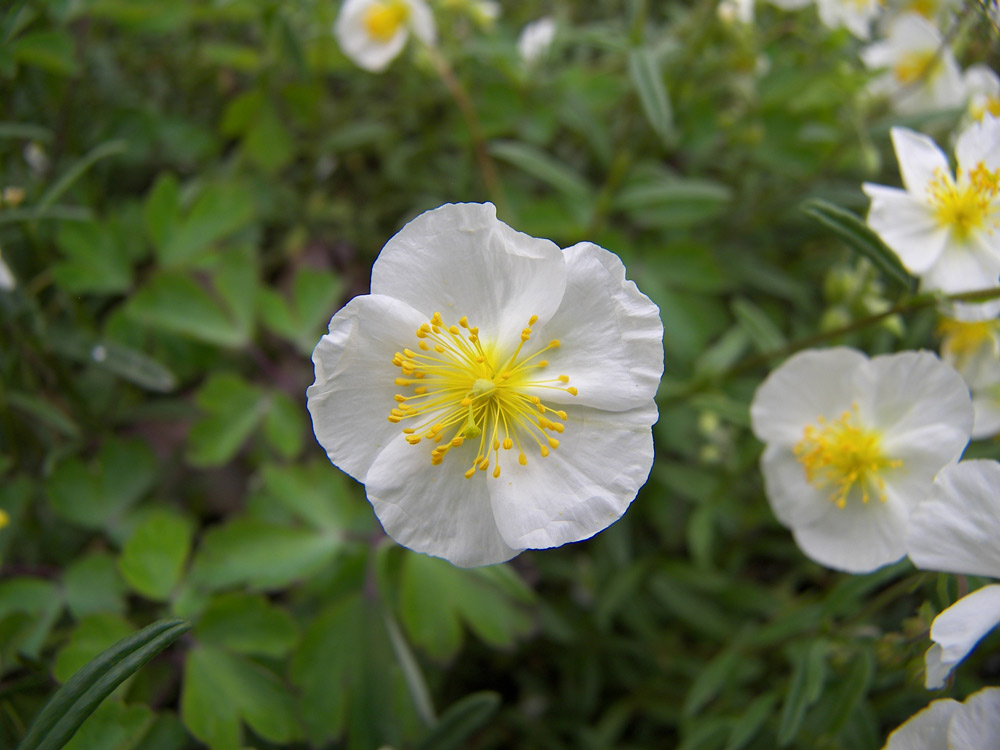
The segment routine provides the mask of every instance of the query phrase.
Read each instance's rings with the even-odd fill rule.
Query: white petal
[[[926,202],[903,190],[866,183],[862,187],[872,201],[866,222],[896,254],[910,273],[923,274],[937,261],[945,247],[950,232],[936,221],[932,207]]]
[[[948,737],[950,750],[982,750],[1000,748],[1000,688],[991,687],[982,689],[965,700],[961,707],[951,719]]]
[[[398,372],[392,363],[395,352],[400,351],[412,338],[423,317],[410,307],[394,299],[378,295],[355,297],[332,318],[328,334],[321,338],[313,354],[316,381],[307,390],[307,402],[316,436],[332,463],[361,482],[380,451],[395,437],[401,434],[400,426],[389,422],[387,418],[395,403],[393,397],[400,389],[393,383]]]
[[[531,315],[538,315],[542,325],[557,310],[564,294],[567,274],[563,253],[554,243],[518,232],[496,219],[493,204],[448,204],[415,217],[387,242],[373,266],[371,284],[372,293],[386,294],[406,302],[429,318],[435,310],[441,313],[446,323],[453,324],[466,315],[470,325],[479,327],[481,340],[505,347],[516,345]]]
[[[365,479],[367,495],[385,531],[398,543],[415,551],[446,559],[463,568],[504,562],[519,553],[521,549],[508,546],[499,533],[489,497],[485,472],[479,472],[469,480],[462,475],[476,454],[471,445],[453,449],[440,466],[432,466],[427,442],[412,446],[399,435],[378,457]]]
[[[968,460],[942,469],[932,485],[929,498],[916,509],[911,518],[907,544],[908,554],[918,568],[955,573],[1000,577],[1000,505],[996,500],[1000,485],[1000,462],[985,460]]]
[[[964,73],[964,79],[966,91],[970,96],[980,94],[992,97],[1000,96],[1000,76],[985,64],[977,63],[968,67]]]
[[[655,395],[663,369],[663,328],[658,307],[639,291],[635,284],[625,278],[625,267],[617,256],[592,243],[580,243],[564,251],[568,273],[566,291],[559,309],[549,322],[536,327],[532,339],[544,343],[554,339],[560,340],[561,346],[545,354],[552,377],[565,373],[579,392],[576,397],[562,391],[540,390],[535,393],[546,402],[576,404],[614,411],[624,410],[645,404]]]
[[[433,14],[429,6],[422,0],[405,0],[410,9],[410,15],[408,20],[415,36],[427,45],[434,45],[436,41],[436,26]]]
[[[657,419],[656,405],[651,402],[645,406],[622,412],[608,412],[582,407],[568,407],[565,432],[559,436],[560,446],[543,459],[536,450],[527,451],[527,466],[519,466],[515,450],[501,452],[501,477],[487,480],[497,524],[506,543],[513,547],[548,548],[589,538],[621,517],[647,478],[653,459],[652,425]]]
[[[948,731],[949,721],[961,704],[954,699],[944,699],[934,701],[912,717],[890,734],[883,750],[948,750]]]
[[[404,23],[389,40],[381,41],[370,36],[365,26],[364,20],[366,12],[374,4],[374,0],[347,0],[342,7],[335,23],[335,32],[339,44],[344,54],[360,67],[371,72],[382,72],[401,51],[407,40],[407,27]]]
[[[908,509],[893,501],[882,502],[873,498],[866,505],[850,497],[845,507],[839,508],[831,502],[825,514],[816,521],[793,529],[793,534],[800,548],[810,558],[828,567],[852,573],[866,573],[898,560],[906,554],[904,539],[906,530]]]
[[[930,634],[931,639],[940,649],[932,658],[929,651],[927,659],[929,663],[926,684],[929,690],[939,688],[950,673],[1000,621],[1000,585],[988,585],[959,600],[939,614],[932,623]]]
[[[891,67],[897,54],[892,44],[886,40],[882,40],[874,43],[863,48],[859,51],[859,55],[866,67],[872,70],[877,70]],[[892,78],[891,73],[889,78]]]
[[[952,670],[951,665],[946,666],[942,661],[943,651],[939,644],[934,643],[925,654],[925,688],[929,690],[936,690],[943,687],[948,676]]]
[[[868,366],[872,377],[870,399],[861,411],[863,421],[877,426],[883,433],[882,446],[887,456],[902,460],[904,465],[898,473],[925,478],[928,483],[939,469],[960,456],[970,437],[974,415],[967,386],[958,373],[930,351],[900,353],[875,357]],[[923,500],[921,496],[912,499],[914,503]]]
[[[857,350],[841,347],[803,351],[791,357],[769,375],[758,388],[751,403],[750,412],[754,433],[761,441],[774,442],[790,447],[801,440],[806,426],[815,422],[821,416],[830,419],[837,419],[843,411],[850,408],[855,398],[854,378],[856,373],[867,364],[867,358]]]
[[[984,231],[978,231],[961,244],[952,237],[949,246],[942,254],[937,263],[922,276],[922,288],[929,290],[938,290],[950,294],[996,287],[1000,273],[1000,235],[992,236]]]
[[[903,183],[907,191],[916,196],[923,196],[929,183],[935,178],[935,170],[941,170],[950,175],[950,169],[946,156],[932,139],[927,136],[905,128],[895,127],[890,131]]]
[[[972,433],[972,438],[978,440],[992,437],[1000,433],[1000,397],[991,393],[981,395],[973,394],[973,405],[975,417]]]
[[[985,116],[982,121],[973,123],[958,136],[955,149],[956,159],[961,170],[966,171],[975,168],[981,161],[990,171],[1000,166],[1000,120],[991,116]]]
[[[760,466],[764,481],[766,497],[775,515],[784,526],[792,528],[814,522],[826,514],[832,502],[830,498],[833,493],[830,488],[816,488],[806,480],[803,466],[789,447],[773,442],[766,447],[761,457]]]

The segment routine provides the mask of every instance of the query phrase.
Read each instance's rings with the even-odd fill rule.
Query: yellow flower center
[[[942,353],[957,362],[961,363],[977,353],[983,348],[989,346],[996,346],[994,342],[1000,339],[1000,320],[987,320],[975,322],[969,322],[947,319],[942,319],[938,325],[938,332],[942,339]]]
[[[897,81],[902,85],[906,86],[914,84],[924,78],[931,79],[939,68],[936,51],[907,52],[901,56],[893,69],[893,73]]]
[[[477,470],[484,471],[494,464],[493,477],[500,477],[500,451],[518,450],[518,463],[527,465],[525,447],[534,442],[543,458],[559,446],[559,440],[550,433],[563,434],[568,413],[548,407],[533,393],[539,389],[555,389],[576,396],[578,392],[565,374],[547,378],[542,375],[549,363],[540,356],[545,352],[562,346],[560,340],[554,340],[530,354],[525,353],[537,316],[531,317],[515,349],[509,353],[496,343],[485,343],[480,339],[478,327],[470,326],[464,315],[456,325],[447,325],[436,311],[416,332],[418,352],[407,348],[394,354],[393,363],[401,372],[394,382],[407,392],[394,395],[395,404],[388,417],[389,422],[406,424],[403,431],[409,444],[419,445],[426,440],[435,444],[430,454],[431,465],[440,465],[447,454],[467,442],[477,446],[474,458],[464,477],[471,478]]]
[[[379,42],[387,42],[393,37],[409,17],[409,7],[401,0],[384,0],[372,4],[365,12],[363,21],[368,35]]]
[[[957,183],[947,172],[939,168],[935,170],[935,176],[928,186],[928,200],[935,210],[935,217],[940,226],[952,228],[958,239],[964,239],[977,229],[997,227],[997,219],[989,220],[993,210],[992,204],[1000,191],[1000,169],[989,171],[983,162],[979,162],[975,167],[967,172],[967,179],[963,180],[959,171]]]
[[[818,488],[833,487],[830,500],[843,509],[854,486],[860,487],[862,503],[869,503],[871,485],[875,484],[880,500],[885,501],[885,485],[880,473],[883,469],[901,467],[903,462],[886,458],[881,447],[881,436],[878,431],[866,429],[858,423],[857,408],[855,404],[832,423],[820,416],[815,423],[805,427],[802,438],[794,447],[793,452],[804,468],[807,482]]]
[[[980,121],[984,118],[987,113],[995,117],[1000,117],[1000,95],[995,96],[985,96],[982,101],[976,102],[970,105],[970,113],[973,118]]]

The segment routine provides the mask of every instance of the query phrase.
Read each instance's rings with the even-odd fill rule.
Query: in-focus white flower
[[[913,513],[907,540],[907,554],[918,568],[952,573],[1000,578],[1000,488],[1000,463],[988,460],[967,460],[943,469],[933,483],[929,497]],[[931,628],[931,639],[934,643],[926,655],[926,688],[932,689],[941,687],[949,674],[1000,621],[1000,584],[990,584],[962,598],[935,618]]]
[[[418,39],[429,45],[435,44],[436,28],[431,10],[423,0],[345,0],[335,23],[335,34],[344,53],[361,68],[373,72],[382,72],[404,48],[411,30]]]
[[[941,353],[943,359],[953,366],[963,377],[970,389],[975,415],[972,437],[976,439],[988,438],[1000,433],[1000,319],[995,318],[973,322],[954,320],[944,320],[938,325],[942,338]]]
[[[902,114],[915,114],[959,107],[966,101],[961,71],[953,55],[936,26],[926,18],[916,13],[904,13],[891,22],[887,37],[863,49],[860,54],[865,65],[871,70],[886,70],[884,74],[872,81],[870,91],[875,95],[888,97],[896,111]]]
[[[6,264],[3,258],[2,251],[0,251],[0,290],[9,291],[14,289],[16,285],[16,280],[10,269]]]
[[[517,46],[519,55],[524,65],[532,66],[542,59],[548,52],[556,35],[557,24],[554,18],[544,17],[526,24],[518,38]]]
[[[1000,76],[986,65],[982,64],[975,64],[966,69],[964,76],[964,85],[968,99],[969,115],[976,120],[981,120],[988,114],[1000,119]]]
[[[355,298],[335,315],[313,354],[316,382],[306,391],[315,433],[333,463],[366,486],[367,495],[386,532],[400,544],[468,567],[505,561],[525,548],[548,548],[588,538],[620,518],[646,479],[653,459],[651,427],[658,417],[653,398],[663,369],[662,328],[657,307],[625,277],[625,268],[615,255],[586,241],[561,251],[553,242],[519,233],[497,219],[492,204],[449,204],[416,217],[387,243],[372,267],[371,294]]]
[[[870,38],[870,29],[872,21],[878,16],[882,9],[882,0],[816,0],[818,13],[821,21],[827,28],[834,29],[845,27],[856,37],[866,40]]]
[[[990,748],[1000,748],[1000,688],[988,687],[970,696],[962,703],[952,699],[935,700],[891,733],[883,750],[986,750]]]
[[[756,391],[750,409],[753,431],[766,444],[761,463],[767,497],[778,520],[790,529],[805,555],[825,566],[854,573],[868,572],[905,556],[908,515],[927,496],[933,476],[945,465],[957,459],[968,442],[973,416],[968,391],[959,375],[930,352],[905,352],[868,359],[863,353],[846,347],[797,353],[769,375]]]
[[[974,123],[959,135],[956,144],[957,169],[953,176],[946,157],[931,138],[904,128],[893,128],[891,134],[905,190],[867,183],[862,186],[872,203],[866,222],[898,256],[907,269],[920,277],[924,288],[952,293],[995,287],[1000,283],[1000,166],[1000,120],[987,115],[982,122]]]

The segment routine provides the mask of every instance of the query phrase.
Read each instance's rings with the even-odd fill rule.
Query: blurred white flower
[[[1000,433],[1000,320],[994,318],[973,322],[954,320],[943,320],[938,327],[942,335],[941,357],[954,367],[963,377],[970,389],[975,415],[972,438],[977,439],[987,438]]]
[[[338,41],[345,55],[362,68],[371,72],[382,72],[404,48],[411,30],[417,38],[426,44],[433,45],[435,41],[436,31],[433,15],[424,0],[346,0],[341,8],[334,27]]]
[[[988,116],[961,132],[956,143],[957,170],[953,176],[945,155],[929,137],[903,128],[893,128],[891,134],[905,190],[867,183],[862,186],[872,203],[866,222],[898,256],[909,271],[921,277],[923,288],[955,293],[998,286],[1000,274],[1000,183],[1000,120]]]
[[[930,352],[905,352],[868,359],[863,353],[846,347],[797,353],[769,375],[756,391],[750,409],[753,431],[766,445],[760,462],[767,496],[778,521],[790,528],[798,545],[808,557],[828,567],[856,573],[868,572],[905,556],[908,515],[927,494],[934,475],[945,465],[957,459],[969,440],[973,417],[969,393],[959,375]]]
[[[934,701],[926,708],[916,714],[890,734],[883,750],[986,750],[990,748],[1000,748],[1000,688],[988,687],[970,696],[962,703],[949,698]]]
[[[960,107],[965,103],[965,94],[961,71],[953,55],[936,26],[924,16],[914,13],[903,13],[889,24],[888,37],[861,50],[861,58],[869,69],[887,71],[872,81],[870,91],[875,95],[888,97],[896,111],[902,114],[916,114]]]
[[[969,115],[976,120],[982,120],[987,114],[1000,118],[1000,76],[986,65],[982,64],[975,64],[966,69],[964,76],[964,84],[968,99]]]
[[[746,24],[753,23],[754,17],[755,4],[754,0],[721,0],[717,7],[717,15],[719,19],[725,23],[730,24],[736,21]]]
[[[16,285],[16,280],[12,272],[3,259],[2,250],[0,250],[0,290],[10,291],[14,289]]]
[[[519,36],[517,44],[519,55],[523,63],[527,66],[534,65],[548,53],[556,34],[557,28],[557,22],[552,17],[544,17],[526,25]]]
[[[918,568],[952,573],[1000,578],[1000,495],[1000,463],[988,460],[968,460],[942,469],[932,485],[930,495],[913,513],[907,540],[907,554]],[[926,654],[926,688],[940,688],[949,674],[1000,621],[1000,584],[990,584],[964,597],[936,616],[931,628],[931,640],[935,643]]]
[[[819,17],[823,24],[830,29],[845,27],[856,37],[867,40],[870,36],[870,27],[873,19],[877,17],[882,9],[882,0],[816,0]]]
[[[548,548],[588,538],[620,518],[646,479],[654,457],[651,427],[658,417],[654,397],[663,368],[662,328],[657,307],[625,278],[625,268],[615,255],[589,242],[561,250],[550,241],[521,234],[497,219],[492,204],[449,204],[416,217],[386,244],[372,268],[371,294],[355,298],[335,315],[313,354],[316,380],[306,393],[316,435],[332,462],[366,486],[367,496],[387,533],[402,545],[469,567],[506,561],[525,548]]]

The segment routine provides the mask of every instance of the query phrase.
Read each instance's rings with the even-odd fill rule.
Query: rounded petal
[[[948,746],[948,728],[950,720],[961,705],[958,701],[951,699],[936,700],[917,713],[890,734],[883,750],[946,750]]]
[[[933,657],[931,666],[928,670],[926,684],[929,689],[940,688],[950,673],[1000,621],[1000,585],[988,585],[962,598],[939,614],[933,621],[930,633],[931,639],[940,649]]]
[[[890,132],[903,183],[906,190],[914,196],[924,196],[929,183],[935,178],[935,170],[941,170],[950,175],[951,171],[946,156],[930,137],[905,128],[893,127]]]
[[[392,364],[393,357],[412,336],[424,317],[404,303],[382,295],[368,295],[354,298],[332,318],[328,333],[321,338],[313,354],[316,381],[307,390],[307,405],[312,418],[314,433],[333,464],[361,482],[379,453],[401,432],[398,424],[390,423],[387,418],[395,403],[393,397],[400,389],[394,382],[396,371]]]
[[[921,278],[922,288],[930,290],[939,290],[947,294],[952,294],[983,289],[997,286],[1000,275],[1000,235],[995,237],[984,231],[980,231],[970,236],[963,242],[957,242],[951,235],[949,229],[949,244],[936,263]]]
[[[948,736],[949,750],[982,750],[1000,747],[1000,688],[991,687],[982,689],[965,700],[961,707],[951,719]]]
[[[855,376],[867,363],[867,358],[857,350],[841,347],[821,350],[809,350],[793,355],[769,375],[758,388],[751,403],[750,412],[754,434],[762,441],[775,442],[790,447],[802,439],[805,427],[816,421],[818,417],[836,418],[856,400]]]
[[[436,41],[436,26],[433,14],[429,6],[422,0],[405,0],[410,9],[409,22],[415,36],[422,42],[428,45],[434,45]]]
[[[658,307],[625,277],[625,267],[616,255],[590,242],[578,244],[565,250],[567,273],[566,291],[559,309],[547,323],[536,327],[537,338],[544,343],[557,338],[562,346],[547,353],[548,369],[554,374],[568,374],[571,385],[578,388],[577,397],[563,391],[544,390],[536,393],[547,402],[577,404],[612,411],[618,411],[642,405],[654,397],[663,371],[663,328]]]
[[[951,671],[951,667],[944,664],[942,659],[943,651],[940,645],[936,644],[932,644],[925,654],[925,685],[926,689],[931,690],[939,689],[943,687],[946,680]]]
[[[519,553],[522,549],[508,546],[498,530],[487,489],[485,472],[479,472],[468,481],[462,474],[466,467],[458,451],[471,451],[470,447],[456,449],[438,466],[431,466],[430,451],[422,445],[409,445],[400,434],[378,457],[365,479],[367,495],[386,533],[398,543],[415,551],[446,559],[458,566],[469,567],[493,564],[505,561]],[[469,453],[470,464],[475,451]]]
[[[507,544],[515,548],[548,548],[589,538],[620,518],[646,480],[653,461],[652,424],[658,419],[655,404],[651,403],[629,411],[609,412],[582,407],[568,407],[565,432],[559,436],[559,447],[543,458],[531,450],[525,466],[520,466],[513,451],[501,455],[504,460],[499,478],[487,480],[497,526]]]
[[[800,548],[808,557],[828,567],[852,573],[867,573],[900,559],[906,555],[905,536],[909,508],[891,500],[883,502],[874,499],[867,503],[856,502],[852,497],[842,509],[829,502],[826,511],[816,522],[794,528],[793,535]]]
[[[481,328],[481,340],[503,346],[520,341],[520,333],[533,314],[543,323],[559,308],[566,286],[566,264],[561,250],[552,241],[532,237],[516,231],[497,219],[494,206],[488,204],[448,204],[426,212],[413,219],[385,244],[372,269],[371,292],[401,299],[428,317],[439,311],[447,323],[452,324],[467,315],[470,325]]]
[[[973,396],[973,406],[975,415],[972,438],[978,440],[992,437],[1000,433],[1000,398],[992,393]]]
[[[974,414],[967,386],[958,373],[931,352],[922,351],[880,356],[871,359],[869,366],[872,382],[869,399],[861,412],[863,420],[881,429],[883,449],[888,456],[903,461],[903,466],[892,474],[902,478],[909,476],[920,482],[929,482],[937,471],[960,456],[970,438]],[[920,502],[926,495],[925,491],[911,501]]]
[[[360,67],[371,72],[382,72],[402,50],[406,42],[408,33],[406,24],[401,25],[393,36],[384,41],[372,37],[367,31],[364,21],[365,15],[373,4],[373,0],[346,0],[338,15],[334,29],[338,42],[344,54]]]
[[[866,223],[896,254],[907,270],[915,274],[923,274],[939,259],[948,241],[949,230],[939,225],[928,203],[903,190],[866,183],[862,187],[871,200],[871,204]]]
[[[961,574],[1000,577],[1000,514],[1000,506],[997,502],[997,489],[1000,485],[1000,463],[988,460],[966,460],[941,470],[931,487],[928,499],[919,505],[911,517],[907,543],[908,554],[918,568]]]
[[[831,490],[815,487],[807,481],[803,467],[789,447],[777,444],[770,444],[764,450],[760,463],[767,499],[775,515],[782,524],[790,528],[815,522],[829,511]]]
[[[1000,120],[987,114],[982,121],[974,122],[959,135],[956,142],[955,151],[956,157],[960,170],[967,172],[982,162],[987,169],[992,170],[1000,168]],[[996,74],[992,76],[997,80]]]

